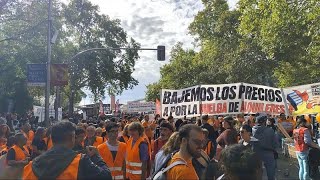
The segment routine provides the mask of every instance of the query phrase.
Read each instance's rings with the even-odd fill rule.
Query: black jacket
[[[34,173],[38,178],[39,180],[43,179],[47,180],[56,179],[69,165],[77,155],[77,153],[70,149],[59,147],[53,147],[53,148],[34,159],[32,163],[32,169]],[[78,176],[78,180],[95,179],[112,179],[111,174],[107,166],[100,156],[96,155],[91,157],[91,158],[87,155],[81,154],[81,158],[79,163]]]

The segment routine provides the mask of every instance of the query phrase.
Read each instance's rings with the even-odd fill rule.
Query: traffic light
[[[165,46],[157,46],[157,60],[160,61],[165,61]]]

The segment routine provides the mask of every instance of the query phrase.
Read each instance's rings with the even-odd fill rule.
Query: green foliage
[[[192,51],[180,49],[179,53],[171,57],[170,64],[165,65],[161,71],[161,78],[158,82],[148,86],[147,99],[152,100],[159,96],[158,92],[163,88],[182,88],[199,84],[215,84],[241,82],[283,87],[310,83],[319,82],[320,71],[318,71],[319,65],[320,46],[319,42],[320,23],[318,23],[320,16],[320,5],[318,1],[274,0],[240,0],[236,9],[229,9],[226,0],[202,0],[203,4],[205,8],[197,14],[189,27],[190,34],[194,36],[201,48],[199,52],[194,52],[192,56],[183,56],[187,52]],[[176,64],[190,62],[186,66],[192,73],[190,78],[186,78],[184,74],[185,70],[178,71]],[[176,70],[175,72],[162,70],[169,67]],[[184,77],[185,79],[178,79],[178,77]]]
[[[76,59],[69,59],[82,50],[93,48],[104,48],[109,47],[116,48],[123,47],[138,48],[141,46],[134,40],[128,38],[126,33],[121,26],[119,20],[112,20],[108,16],[100,14],[98,7],[93,5],[88,1],[71,0],[69,4],[65,4],[60,0],[53,0],[53,27],[52,31],[59,30],[59,35],[57,41],[52,47],[52,63],[68,63],[70,68],[70,74],[73,81],[70,81],[72,88],[75,92],[75,103],[80,102],[84,94],[81,90],[84,87],[88,87],[93,93],[96,99],[104,95],[106,91],[113,94],[120,93],[124,90],[131,88],[138,83],[132,76],[134,69],[135,61],[139,58],[137,50],[117,51],[110,50],[100,51],[92,51],[79,55]],[[15,111],[20,112],[24,112],[32,107],[33,99],[35,103],[40,104],[36,99],[44,96],[44,88],[26,87],[26,68],[28,63],[46,63],[47,59],[47,1],[31,0],[5,0],[0,2],[0,99],[4,99],[1,103],[0,111],[6,111],[7,99],[13,99],[15,103]],[[63,107],[67,107],[68,102],[74,102],[70,98],[70,86],[66,86],[62,90]],[[50,94],[54,94],[53,86]]]

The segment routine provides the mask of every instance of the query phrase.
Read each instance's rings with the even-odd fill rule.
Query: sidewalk
[[[277,167],[276,180],[299,180],[298,175],[299,168],[298,163],[296,159],[286,157],[282,154],[280,152],[279,157],[279,158],[277,161]],[[265,168],[263,168],[263,180],[267,180],[267,177]]]

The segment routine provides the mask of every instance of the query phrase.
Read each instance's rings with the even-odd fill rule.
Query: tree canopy
[[[116,48],[122,47],[139,48],[140,45],[133,39],[127,36],[118,19],[112,19],[108,16],[100,13],[98,6],[94,5],[88,1],[75,0],[71,0],[68,4],[64,4],[62,0],[53,0],[53,32],[59,31],[58,39],[52,47],[52,63],[65,63],[69,64],[70,77],[73,79],[68,85],[62,89],[64,97],[72,98],[70,95],[70,87],[75,93],[75,98],[76,102],[80,102],[81,98],[84,94],[80,89],[86,87],[90,89],[96,100],[106,94],[104,93],[118,94],[125,90],[137,85],[138,81],[131,76],[134,69],[135,62],[139,57],[137,50],[116,51],[112,50],[92,51],[82,54],[71,60],[74,55],[83,50],[93,48],[105,48],[109,47]],[[31,108],[36,98],[44,95],[44,88],[38,88],[28,87],[26,83],[26,68],[28,63],[46,63],[47,57],[46,47],[47,45],[47,1],[29,0],[6,0],[0,2],[0,95],[0,112],[7,112],[8,100],[14,100],[14,111],[22,113]],[[25,107],[20,107],[23,103]]]
[[[200,47],[200,51],[196,52],[191,49],[184,50],[180,43],[171,50],[176,53],[171,56],[170,63],[161,68],[161,77],[159,81],[147,86],[146,99],[153,101],[160,96],[160,90],[164,88],[184,88],[190,86],[201,84],[216,84],[242,82],[281,87],[318,82],[319,80],[319,55],[320,51],[319,36],[320,5],[318,1],[270,0],[239,0],[237,8],[231,10],[226,0],[201,0],[205,8],[197,14],[189,27],[189,31],[195,38]],[[185,74],[189,71],[189,75]]]

